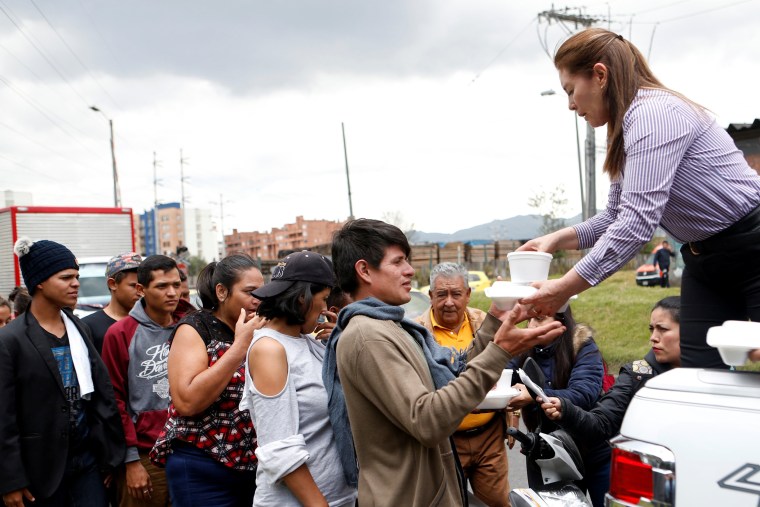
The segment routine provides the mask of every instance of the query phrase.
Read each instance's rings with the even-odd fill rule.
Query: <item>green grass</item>
[[[666,289],[658,287],[640,287],[635,284],[635,271],[629,270],[618,272],[597,286],[583,292],[571,304],[575,321],[591,326],[594,330],[594,338],[608,364],[610,372],[617,374],[623,364],[643,357],[650,350],[648,328],[651,309],[657,301],[665,297],[680,295],[680,286]],[[482,292],[473,292],[469,305],[487,311],[490,306],[490,299]],[[749,363],[736,369],[744,370],[760,371],[760,363]]]
[[[648,344],[649,333],[648,329],[651,308],[656,302],[665,297],[681,294],[679,286],[666,289],[656,287],[640,287],[635,284],[635,271],[620,271],[597,286],[582,293],[572,303],[573,314],[577,322],[587,324],[595,330],[594,337],[603,354],[611,372],[617,373],[621,365],[644,356],[650,348]],[[491,301],[481,291],[472,294],[471,305],[487,311]]]

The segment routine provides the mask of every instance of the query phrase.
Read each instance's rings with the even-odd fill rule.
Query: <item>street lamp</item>
[[[114,203],[114,207],[121,208],[121,202],[120,191],[118,181],[117,167],[115,155],[114,141],[113,120],[109,118],[96,106],[90,106],[90,109],[101,114],[104,118],[108,119],[110,131],[110,144],[112,159],[113,185]]]

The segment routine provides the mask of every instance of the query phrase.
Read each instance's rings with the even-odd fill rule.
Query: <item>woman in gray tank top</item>
[[[317,326],[317,319],[327,310],[326,301],[334,282],[332,267],[324,257],[316,253],[304,251],[287,256],[272,271],[272,281],[252,293],[261,303],[257,312],[268,319],[266,326],[256,331],[247,355],[245,392],[240,407],[250,411],[258,437],[258,466],[253,506],[295,506],[306,504],[336,507],[354,505],[358,491],[346,483],[338,455],[334,436],[328,415],[327,394],[322,381],[322,364],[325,346],[308,334]]]

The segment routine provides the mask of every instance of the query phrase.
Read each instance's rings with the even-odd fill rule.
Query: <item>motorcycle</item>
[[[521,453],[526,456],[527,476],[529,488],[512,489],[509,496],[512,507],[544,507],[555,506],[586,507],[592,505],[584,493],[574,482],[583,478],[583,460],[577,446],[570,435],[561,428],[546,434],[541,431],[542,422],[549,422],[541,412],[536,430],[525,433],[514,427],[509,427],[506,432],[521,444]],[[543,373],[534,360],[528,357],[521,372],[516,373],[534,398],[539,395],[545,398],[542,389],[545,381]]]

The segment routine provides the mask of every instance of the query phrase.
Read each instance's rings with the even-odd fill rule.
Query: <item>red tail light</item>
[[[610,494],[615,498],[633,504],[638,504],[641,498],[651,500],[654,496],[653,467],[649,464],[643,462],[638,454],[619,449],[614,447],[612,451],[611,473]]]

